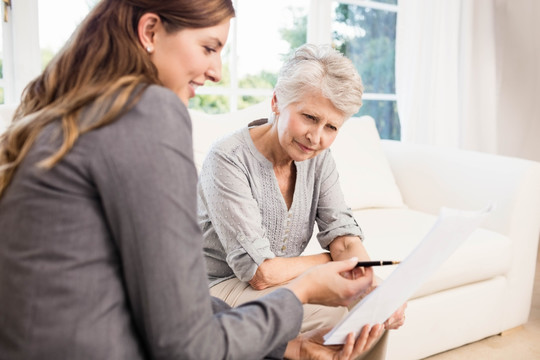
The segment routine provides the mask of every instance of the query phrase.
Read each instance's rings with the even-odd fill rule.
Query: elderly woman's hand
[[[405,303],[384,322],[384,327],[386,330],[390,330],[397,329],[403,325],[405,321],[405,310],[407,306],[407,303]]]

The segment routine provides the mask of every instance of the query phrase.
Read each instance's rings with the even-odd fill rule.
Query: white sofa
[[[397,331],[391,331],[387,359],[419,359],[497,334],[527,322],[530,310],[536,256],[540,232],[540,164],[520,159],[459,150],[418,145],[380,139],[372,118],[365,117],[348,119],[332,147],[340,174],[340,182],[348,203],[365,234],[365,245],[373,259],[404,259],[432,227],[441,207],[447,207],[466,210],[477,210],[494,203],[495,209],[469,238],[414,295],[408,302],[405,325]],[[232,114],[208,115],[192,110],[195,161],[200,166],[208,148],[215,139],[240,127],[252,120],[268,116],[270,110],[269,101]],[[320,248],[313,236],[305,253],[321,252]],[[392,271],[392,267],[377,267],[376,274],[384,279]]]
[[[514,328],[526,322],[529,315],[540,226],[540,163],[493,155],[380,140],[372,118],[351,118],[347,121],[332,147],[340,173],[340,181],[348,203],[365,234],[365,244],[373,259],[402,259],[410,252],[432,226],[441,206],[474,211],[492,203],[497,206],[483,224],[422,287],[408,302],[405,326],[390,333],[387,359],[419,359]],[[233,114],[211,116],[192,110],[195,160],[199,167],[211,143],[217,138],[269,113],[269,102],[265,102]],[[0,106],[0,133],[6,127],[12,106]],[[376,268],[377,275],[384,279],[392,269],[387,267]],[[306,253],[321,251],[316,241],[311,240]]]

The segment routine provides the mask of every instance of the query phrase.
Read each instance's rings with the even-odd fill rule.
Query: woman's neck
[[[276,126],[272,123],[270,123],[259,126],[250,129],[250,135],[255,146],[260,153],[273,164],[274,168],[289,168],[292,164],[293,160],[286,153],[279,142]]]

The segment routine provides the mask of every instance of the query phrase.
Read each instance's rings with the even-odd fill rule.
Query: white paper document
[[[434,225],[424,238],[417,246],[380,285],[357,304],[342,321],[335,326],[330,332],[325,335],[325,345],[344,344],[348,333],[353,332],[359,334],[362,327],[367,324],[372,325],[385,322],[401,305],[405,303],[440,266],[470,235],[479,225],[485,216],[491,211],[492,207],[490,206],[480,211],[464,211],[445,208],[441,209],[440,214]]]

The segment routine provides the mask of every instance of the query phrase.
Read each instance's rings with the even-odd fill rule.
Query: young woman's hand
[[[348,334],[345,344],[341,345],[323,346],[324,340],[323,336],[331,329],[329,328],[312,330],[300,335],[288,344],[285,354],[285,358],[293,360],[297,359],[308,360],[344,360],[355,359],[369,350],[378,338],[382,335],[383,327],[380,323],[372,327],[368,325],[363,327],[357,339],[354,333]]]
[[[370,268],[366,268],[362,276],[351,278],[346,278],[342,275],[353,270],[357,263],[357,258],[340,261],[334,261],[313,267],[285,286],[293,291],[302,303],[320,304],[330,306],[348,306],[361,297],[367,290],[371,288],[373,280],[373,270]]]

